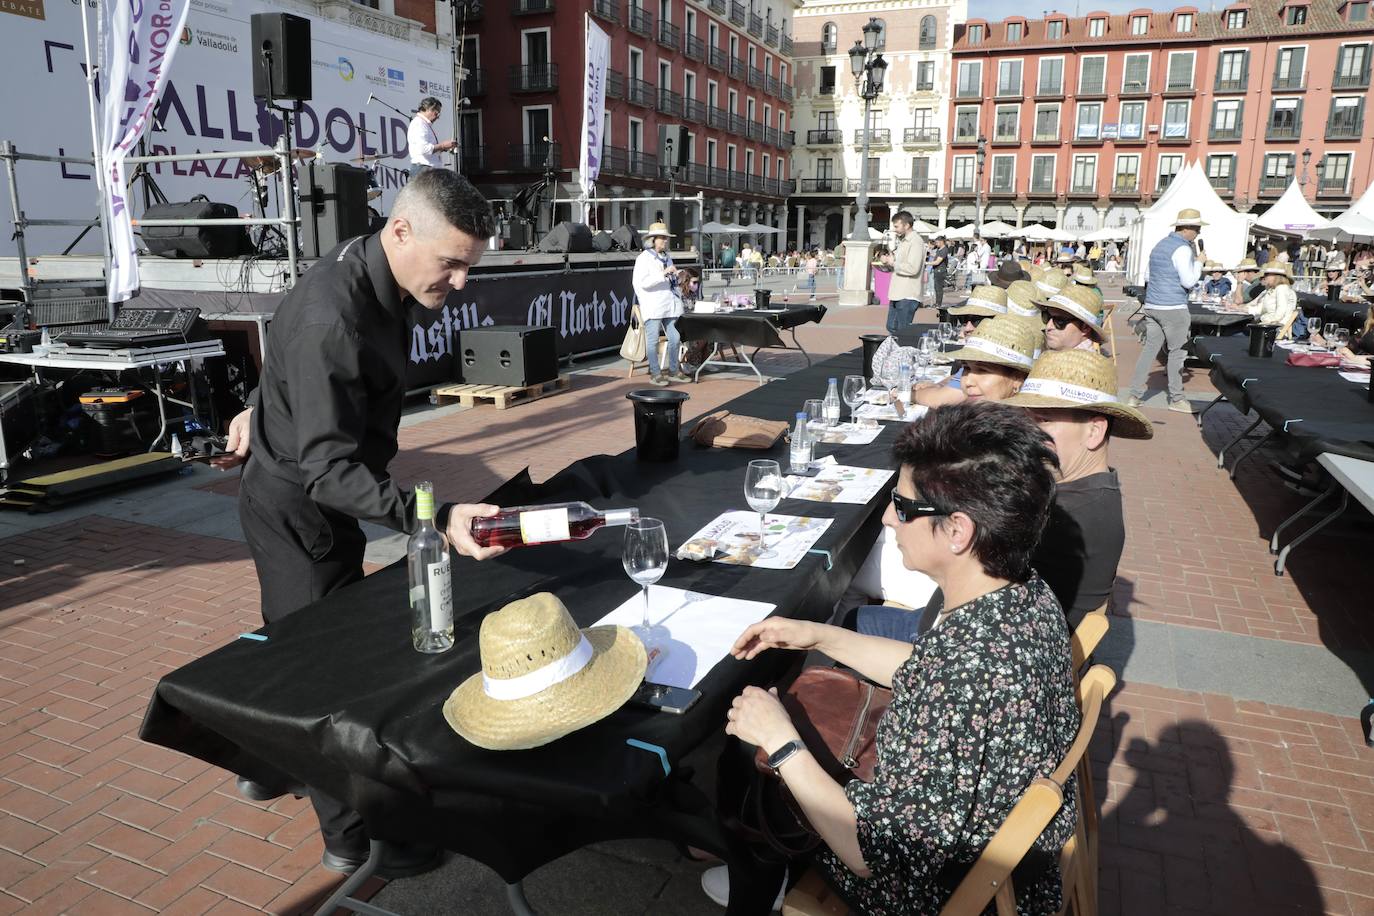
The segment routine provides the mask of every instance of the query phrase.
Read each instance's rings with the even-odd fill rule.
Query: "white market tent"
[[[759,223],[753,223],[743,227],[743,231],[747,233],[758,234],[772,234],[780,232],[778,228]]]
[[[975,230],[975,226],[971,223],[955,228],[946,227],[942,234],[947,239],[971,239]]]
[[[1082,237],[1082,241],[1089,242],[1114,241],[1124,241],[1129,237],[1130,231],[1129,227],[1120,226],[1122,227],[1106,227],[1087,234]]]
[[[1309,237],[1323,241],[1374,241],[1374,183],[1361,196],[1349,209],[1329,221],[1327,225],[1312,231]]]
[[[1255,221],[1254,227],[1290,235],[1305,235],[1311,231],[1329,226],[1331,221],[1319,215],[1311,206],[1306,199],[1296,178],[1290,184],[1278,201]]]
[[[937,232],[938,228],[934,225],[919,219],[914,222],[913,230],[918,233],[925,235]]]
[[[984,238],[1003,238],[1014,237],[1017,231],[1015,227],[1001,220],[995,220],[983,224],[978,233]]]
[[[1024,227],[1017,231],[1016,235],[1028,241],[1041,243],[1059,241],[1065,242],[1074,241],[1078,238],[1065,229],[1049,227],[1037,223]]]
[[[1226,264],[1236,264],[1244,257],[1251,218],[1235,211],[1221,200],[1200,166],[1194,161],[1186,164],[1156,203],[1138,217],[1130,227],[1127,274],[1130,283],[1140,284],[1146,281],[1148,255],[1157,243],[1171,233],[1179,211],[1186,208],[1197,209],[1206,224],[1200,235],[1207,258]]]

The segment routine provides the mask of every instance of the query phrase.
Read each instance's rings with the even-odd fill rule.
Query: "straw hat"
[[[1175,222],[1175,228],[1200,228],[1209,224],[1202,220],[1200,211],[1193,208],[1185,208],[1178,212]]]
[[[1247,257],[1241,260],[1233,270],[1238,273],[1244,271],[1258,271],[1259,267],[1254,258]]]
[[[1090,267],[1083,263],[1079,263],[1074,266],[1072,279],[1074,283],[1086,286],[1096,287],[1098,281],[1094,272]]]
[[[1209,259],[1204,262],[1203,269],[1203,273],[1224,272],[1225,268],[1220,264],[1213,260]]]
[[[1149,439],[1153,437],[1153,426],[1142,413],[1119,400],[1116,374],[1111,359],[1089,350],[1046,351],[1035,363],[1018,393],[1002,403],[1012,406],[1040,409],[1066,408],[1084,410],[1105,415],[1113,419],[1111,434],[1122,438]]]
[[[1074,263],[1077,259],[1076,253],[1068,249],[1062,249],[1056,256],[1054,260],[1055,264],[1069,264]]]
[[[1086,287],[1070,285],[1061,292],[1054,294],[1042,302],[1045,307],[1065,313],[1085,324],[1092,336],[1101,342],[1105,337],[1104,323],[1106,317],[1102,314],[1099,297]]]
[[[541,746],[598,721],[618,709],[633,695],[645,673],[647,661],[644,646],[631,630],[618,626],[600,626],[579,630],[563,603],[547,591],[511,603],[484,618],[478,635],[482,670],[462,683],[442,706],[445,719],[457,733],[475,745],[492,750],[514,750]]]
[[[646,231],[640,234],[640,238],[647,241],[655,237],[673,238],[674,236],[669,232],[666,224],[662,222],[653,222]],[[745,243],[745,247],[748,247],[748,243]]]
[[[968,299],[960,306],[952,307],[948,310],[950,314],[991,317],[1007,314],[1007,294],[1005,290],[993,285],[980,285],[973,288]]]
[[[1034,362],[1035,335],[1028,321],[1011,316],[1000,316],[986,319],[978,324],[976,328],[965,340],[961,348],[947,355],[953,361],[983,363],[1004,366],[1027,373]]]
[[[1262,275],[1277,275],[1283,278],[1285,282],[1292,284],[1292,273],[1290,264],[1285,262],[1271,262],[1266,264],[1262,270]]]
[[[1040,296],[1036,303],[1043,306],[1043,299],[1062,291],[1070,284],[1070,279],[1060,271],[1051,271],[1045,273],[1035,284]]]
[[[1039,308],[1036,301],[1041,293],[1034,282],[1023,280],[1011,283],[1007,288],[1006,292],[1008,313],[1014,315],[1039,321],[1040,317]]]
[[[1045,269],[1042,265],[1032,264],[1027,271],[1026,271],[1031,282],[1035,282],[1044,277]]]

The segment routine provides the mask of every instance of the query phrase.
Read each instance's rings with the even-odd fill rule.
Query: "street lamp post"
[[[986,137],[980,134],[977,139],[976,166],[976,196],[975,231],[980,231],[983,223],[984,172],[986,156]]]
[[[864,102],[864,113],[862,133],[859,191],[857,201],[858,211],[850,240],[868,242],[868,166],[870,146],[870,130],[872,103],[881,93],[888,64],[878,51],[878,40],[882,32],[882,27],[875,18],[871,18],[863,28],[863,40],[855,42],[849,53],[851,68],[857,90]]]
[[[1302,162],[1302,171],[1300,177],[1300,184],[1304,189],[1308,181],[1308,168],[1312,154],[1310,148],[1304,148],[1301,154]]]

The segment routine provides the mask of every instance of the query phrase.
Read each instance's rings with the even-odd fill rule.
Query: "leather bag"
[[[724,410],[719,410],[700,418],[692,427],[689,434],[697,444],[708,447],[722,447],[770,450],[788,431],[788,424],[783,421],[770,421],[759,418],[731,413]]]
[[[1286,361],[1288,365],[1300,367],[1319,367],[1328,368],[1337,367],[1342,363],[1339,356],[1331,353],[1297,352],[1291,352],[1288,356]]]

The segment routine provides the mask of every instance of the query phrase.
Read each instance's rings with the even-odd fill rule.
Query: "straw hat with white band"
[[[1096,287],[1098,282],[1094,272],[1087,264],[1079,263],[1074,266],[1072,279],[1074,283],[1084,286]]]
[[[991,285],[980,285],[973,288],[968,299],[962,304],[948,309],[949,313],[955,315],[993,317],[1006,314],[1008,310],[1007,301],[1007,294],[1004,289]]]
[[[646,241],[656,237],[673,238],[674,236],[669,232],[666,224],[662,222],[655,222],[644,232],[640,234],[640,238]]]
[[[1200,211],[1193,208],[1185,208],[1178,212],[1175,222],[1175,228],[1200,228],[1209,224],[1202,220]]]
[[[1057,254],[1054,260],[1054,264],[1062,265],[1075,263],[1077,256],[1072,250],[1064,249]]]
[[[1036,302],[1040,295],[1040,291],[1032,281],[1017,281],[1009,285],[1006,291],[1007,299],[1007,310],[1009,314],[1038,321],[1040,317],[1039,307]]]
[[[1091,335],[1099,341],[1105,340],[1105,317],[1101,310],[1100,296],[1088,288],[1071,284],[1062,291],[1046,298],[1042,303],[1044,307],[1062,312],[1083,323]]]
[[[1048,351],[1037,360],[1017,394],[1003,402],[1008,405],[1036,409],[1077,409],[1105,415],[1112,419],[1111,434],[1122,438],[1149,439],[1153,437],[1153,426],[1142,413],[1119,399],[1116,373],[1112,361],[1098,353],[1086,350]]]
[[[1225,268],[1219,263],[1213,260],[1208,259],[1203,266],[1203,273],[1225,272]]]
[[[1247,257],[1241,260],[1232,270],[1237,273],[1248,271],[1254,271],[1258,272],[1260,268],[1254,258]]]
[[[1272,275],[1277,275],[1283,278],[1284,281],[1290,284],[1292,283],[1292,273],[1290,264],[1285,262],[1270,262],[1265,265],[1261,272],[1263,276]]]
[[[443,704],[443,715],[450,726],[470,743],[493,751],[539,747],[602,719],[622,706],[634,693],[645,674],[647,659],[643,644],[631,630],[618,626],[600,626],[579,630],[563,603],[550,593],[539,593],[509,604],[483,619],[478,642],[483,670],[464,681]]]
[[[1035,284],[1039,294],[1038,300],[1042,300],[1049,296],[1063,291],[1072,282],[1061,271],[1047,271]]]
[[[965,340],[961,348],[947,355],[951,360],[968,363],[984,363],[1002,366],[1028,373],[1034,361],[1036,339],[1033,329],[1026,320],[1007,315],[984,319]]]

